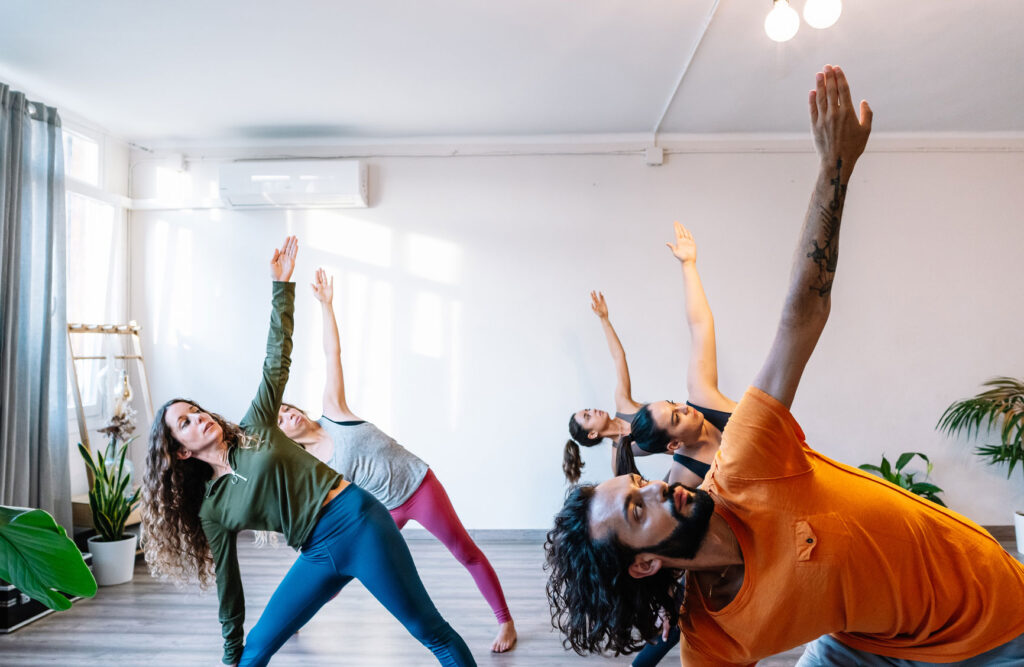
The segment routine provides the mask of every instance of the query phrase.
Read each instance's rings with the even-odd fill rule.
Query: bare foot
[[[499,625],[499,631],[491,647],[492,652],[499,653],[507,652],[513,648],[517,640],[517,635],[513,621],[511,620]]]

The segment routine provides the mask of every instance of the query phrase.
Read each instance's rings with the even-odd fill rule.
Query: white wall
[[[630,361],[636,399],[684,398],[688,344],[677,264],[664,246],[675,218],[690,225],[699,243],[699,265],[717,321],[721,388],[737,400],[760,366],[773,334],[816,165],[809,152],[720,152],[671,155],[663,167],[650,168],[637,155],[371,158],[373,207],[347,211],[135,211],[132,216],[132,316],[141,322],[155,403],[180,394],[238,420],[257,386],[269,306],[268,255],[287,233],[300,236],[295,353],[288,398],[316,411],[323,380],[318,311],[306,285],[319,264],[334,274],[351,406],[431,464],[470,528],[547,528],[565,493],[559,462],[569,414],[582,406],[612,408],[613,372],[598,323],[588,308],[588,291],[603,289]],[[980,382],[996,374],[1023,375],[1020,248],[1024,246],[1024,151],[1003,152],[875,152],[864,156],[850,186],[831,321],[805,374],[793,411],[814,447],[849,464],[871,462],[909,450],[927,452],[949,505],[983,524],[1009,524],[1013,507],[1024,507],[1024,482],[982,465],[965,442],[949,441],[933,429],[946,404],[977,392]],[[215,194],[216,161],[197,161],[181,176],[152,161],[135,167],[136,198],[183,188],[197,198]],[[598,481],[609,474],[607,446],[586,453],[585,478]],[[661,475],[668,457],[643,462],[647,473]]]

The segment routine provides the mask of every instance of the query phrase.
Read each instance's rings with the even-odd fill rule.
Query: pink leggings
[[[414,519],[445,545],[455,557],[470,573],[480,591],[492,609],[499,623],[510,621],[511,617],[496,573],[484,554],[474,542],[460,521],[444,488],[429,468],[424,480],[408,500],[390,512],[400,531],[410,519]]]

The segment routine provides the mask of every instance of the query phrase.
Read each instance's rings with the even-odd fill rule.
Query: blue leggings
[[[670,630],[668,640],[663,640],[659,633],[656,642],[647,644],[635,657],[631,664],[632,667],[653,667],[659,663],[672,649],[678,645],[680,638],[680,631],[677,625]]]
[[[681,633],[677,623],[670,631],[667,640],[663,640],[660,631],[653,643],[648,643],[636,656],[631,663],[631,667],[654,667],[679,643]],[[685,587],[686,575],[685,571],[679,581],[680,586],[677,590],[675,599],[677,609],[682,605]]]
[[[325,507],[311,535],[303,546],[301,554],[274,593],[259,620],[249,633],[239,667],[267,665],[272,655],[327,602],[353,578],[357,578],[367,589],[414,637],[431,650],[442,665],[457,667],[476,666],[474,658],[463,640],[442,617],[432,602],[419,577],[410,553],[393,520],[382,504],[361,488],[350,484]]]

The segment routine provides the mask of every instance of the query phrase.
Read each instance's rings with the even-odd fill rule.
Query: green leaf
[[[114,497],[124,497],[126,493],[128,483],[130,482],[130,478],[128,476],[124,476],[113,490],[111,495]]]
[[[77,444],[81,455],[90,471],[94,477],[99,475],[98,469],[96,467],[93,458],[88,450],[80,443]]]
[[[901,470],[910,462],[917,453],[911,452],[906,452],[901,454],[897,461],[896,466],[895,465],[897,471]]]
[[[57,525],[49,514],[41,510],[0,506],[0,577],[10,582],[25,594],[55,610],[67,610],[72,604],[63,593],[73,596],[92,597],[96,592],[96,582],[75,545],[67,536],[63,528]]]
[[[120,455],[117,468],[116,479],[128,479],[124,474],[124,465],[125,459],[127,452],[127,446],[121,448]],[[114,440],[112,437],[112,441]]]
[[[883,454],[880,470],[883,477],[890,481],[894,480],[891,471],[891,467],[890,463]]]
[[[95,457],[96,466],[100,473],[100,477],[105,481],[109,481],[109,478],[106,465],[104,456],[100,455],[100,456]]]
[[[943,491],[942,489],[933,484],[925,482],[919,482],[908,488],[913,493],[924,496],[925,495],[939,493]]]
[[[857,467],[860,469],[870,472],[881,473],[880,467],[875,465],[869,464],[863,464]]]
[[[1011,444],[1014,440],[1011,436],[1014,429],[1018,430],[1016,441],[1020,442],[1020,430],[1024,425],[1024,412],[1019,412],[1015,414],[1007,416],[1004,422],[1002,430],[1002,440],[1004,444]]]

